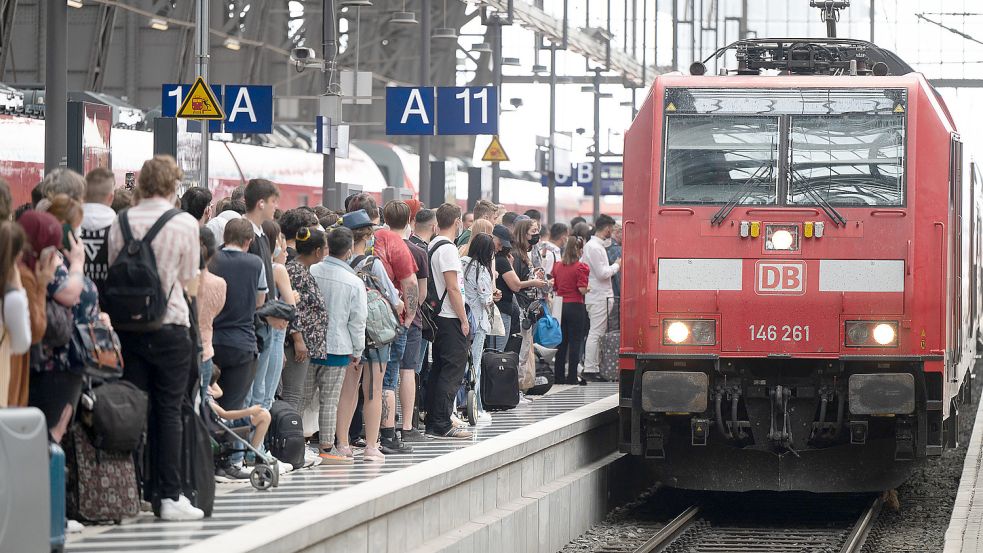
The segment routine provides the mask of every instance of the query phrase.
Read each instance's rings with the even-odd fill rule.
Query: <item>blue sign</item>
[[[184,100],[185,94],[191,90],[192,84],[164,84],[162,87],[162,97],[161,108],[163,117],[176,117],[177,112]],[[214,133],[222,132],[222,121],[213,120],[209,122],[209,132]],[[193,133],[200,132],[200,121],[189,120],[187,123],[187,131]],[[211,88],[217,99],[222,101],[222,90],[221,86],[212,84]]]
[[[495,87],[439,87],[437,93],[437,135],[493,135],[498,134],[498,95]]]
[[[209,121],[209,131],[213,133],[225,132],[230,133],[271,133],[273,121],[273,86],[255,85],[218,85],[212,84],[211,87],[217,99],[223,103],[223,109],[227,119],[223,121]],[[162,89],[162,97],[161,108],[163,117],[175,117],[186,93],[191,90],[191,84],[163,84]],[[200,132],[199,121],[188,121],[188,132]]]
[[[271,133],[273,122],[273,86],[225,85],[223,106],[226,117],[225,124],[225,132],[232,133]]]
[[[623,162],[601,162],[601,195],[623,195]],[[562,180],[557,178],[556,186],[581,186],[584,190],[584,194],[590,196],[593,191],[593,162],[584,162],[573,164],[568,178]],[[542,186],[547,186],[548,180],[545,175],[541,179]]]
[[[386,135],[433,135],[435,128],[435,89],[431,87],[386,87]]]

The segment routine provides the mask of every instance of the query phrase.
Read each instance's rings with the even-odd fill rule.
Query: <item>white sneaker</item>
[[[67,520],[66,527],[66,533],[71,534],[77,533],[81,533],[84,529],[84,525],[79,522],[75,520]]]
[[[532,403],[532,400],[530,399],[520,392],[519,397],[519,404],[525,404]]]
[[[185,496],[181,495],[177,501],[166,498],[161,501],[160,518],[166,521],[176,521],[199,520],[205,517],[203,511],[191,505],[189,500]]]
[[[317,451],[313,450],[308,446],[305,450],[305,455],[304,468],[309,468],[318,466],[322,463],[322,459]]]
[[[280,460],[276,460],[279,474],[282,475],[293,470],[293,465]]]
[[[471,425],[459,418],[456,413],[455,413],[450,416],[451,425],[460,428],[466,428]]]
[[[492,422],[492,416],[489,412],[485,411],[480,411],[477,415],[476,420],[477,424],[487,424]]]

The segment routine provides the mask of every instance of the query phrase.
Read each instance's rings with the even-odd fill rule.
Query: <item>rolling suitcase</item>
[[[66,459],[64,451],[58,444],[50,443],[49,448],[50,511],[50,550],[55,553],[60,553],[64,550],[66,538],[65,532],[66,526]]]
[[[50,492],[48,450],[48,431],[45,417],[41,411],[35,408],[0,409],[0,486],[0,552],[43,552],[49,548],[50,532]]]
[[[481,399],[485,410],[503,410],[515,408],[519,401],[518,365],[519,361],[518,353],[508,352],[484,351],[481,361]]]
[[[69,517],[82,521],[119,523],[125,518],[136,516],[139,512],[140,503],[134,459],[132,452],[119,452],[96,449],[88,432],[80,423],[72,424],[66,437],[67,493],[67,512]]]
[[[620,349],[620,297],[607,298],[607,331],[601,338],[599,345],[599,376],[606,381],[618,381],[618,365]]]

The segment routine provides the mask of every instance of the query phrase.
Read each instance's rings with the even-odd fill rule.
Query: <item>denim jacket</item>
[[[311,272],[324,299],[328,320],[326,332],[326,353],[338,355],[351,355],[357,358],[362,356],[365,345],[365,335],[367,314],[365,285],[348,264],[334,257],[326,257],[323,261],[311,267]]]

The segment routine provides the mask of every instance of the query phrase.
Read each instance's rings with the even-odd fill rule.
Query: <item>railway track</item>
[[[804,510],[828,506],[821,498],[806,504],[786,518],[779,513],[780,520],[755,522],[755,511],[729,516],[718,507],[707,509],[694,505],[687,508],[667,524],[657,530],[642,544],[633,548],[624,543],[606,545],[599,553],[629,552],[640,553],[860,553],[866,538],[880,511],[882,500],[878,497],[859,504],[855,500],[842,511],[831,512],[831,520],[813,515],[800,518]]]

